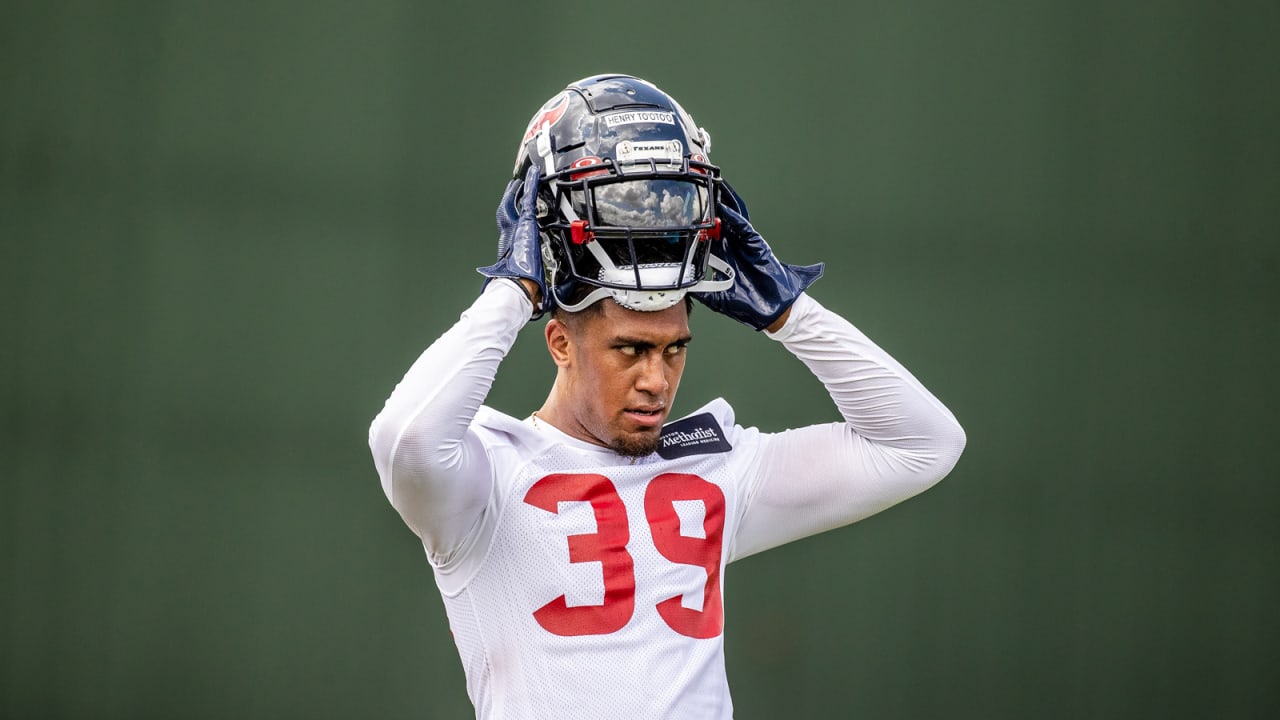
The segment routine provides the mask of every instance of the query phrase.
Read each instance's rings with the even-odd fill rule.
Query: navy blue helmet
[[[673,306],[687,293],[725,290],[733,284],[733,271],[709,250],[719,236],[720,222],[716,215],[720,170],[709,161],[710,137],[672,97],[640,78],[616,74],[591,76],[573,83],[546,102],[530,121],[518,150],[512,177],[521,178],[531,163],[536,163],[542,174],[537,205],[548,288],[556,304],[572,313],[608,296],[629,309],[651,311]]]

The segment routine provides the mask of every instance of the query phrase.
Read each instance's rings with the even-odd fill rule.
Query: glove
[[[536,203],[540,174],[537,165],[531,165],[523,179],[514,179],[509,182],[496,211],[496,220],[499,231],[498,260],[495,264],[476,270],[486,277],[485,285],[495,278],[525,278],[533,281],[540,289],[542,303],[535,303],[532,319],[536,319],[552,308],[551,296],[547,291],[541,252],[540,234],[536,214]]]
[[[713,242],[712,253],[724,260],[736,273],[735,283],[727,290],[692,294],[696,299],[713,311],[728,316],[757,330],[766,328],[779,318],[795,301],[804,290],[823,274],[824,264],[804,266],[786,264],[778,260],[767,243],[749,222],[745,201],[726,183],[722,183],[716,214],[721,220],[720,238]]]

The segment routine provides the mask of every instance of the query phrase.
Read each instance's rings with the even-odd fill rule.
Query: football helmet
[[[518,148],[513,177],[522,178],[531,163],[538,165],[543,179],[538,188],[537,211],[547,286],[555,305],[573,313],[607,296],[629,309],[654,312],[677,304],[687,293],[727,290],[734,282],[734,270],[710,252],[712,241],[719,238],[720,222],[716,214],[720,170],[709,161],[710,137],[673,98],[648,82],[632,76],[612,74],[592,76],[572,83],[545,103],[530,121]]]

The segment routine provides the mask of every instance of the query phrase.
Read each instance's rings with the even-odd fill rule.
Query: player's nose
[[[656,353],[651,353],[643,362],[639,363],[635,384],[636,389],[654,395],[660,395],[666,392],[669,386],[666,375],[666,369],[661,357]]]

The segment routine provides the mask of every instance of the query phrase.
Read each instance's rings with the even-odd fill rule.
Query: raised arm
[[[498,262],[480,271],[492,280],[458,322],[424,351],[399,383],[370,427],[369,443],[385,494],[410,528],[421,538],[433,562],[439,565],[448,561],[463,543],[487,505],[494,481],[490,458],[470,426],[491,387],[501,361],[513,345],[521,327],[528,322],[541,295],[541,267],[534,203],[535,192],[521,193],[524,187],[537,188],[538,172],[534,169],[522,180],[511,181],[499,205],[497,217],[500,233]]]
[[[445,562],[456,550],[486,505],[493,483],[491,464],[478,438],[468,429],[491,387],[499,365],[530,316],[532,306],[526,294],[512,282],[491,282],[459,321],[421,354],[389,397],[370,427],[369,442],[385,494],[410,528],[420,536],[434,561]]]
[[[845,422],[823,424],[762,436],[755,489],[738,534],[733,557],[739,558],[783,543],[860,520],[927,489],[944,477],[957,462],[967,438],[952,413],[902,366],[845,319],[827,309],[805,294],[793,304],[789,318],[773,338],[781,342],[823,383]]]
[[[907,370],[843,318],[821,306],[804,291],[822,274],[822,265],[802,266],[783,264],[748,220],[746,205],[733,189],[724,183],[718,212],[723,228],[716,252],[735,270],[738,279],[730,290],[695,296],[708,307],[759,330],[765,330],[801,360],[824,385],[845,421],[763,435],[757,460],[753,467],[748,504],[732,550],[735,559],[793,540],[859,520],[918,493],[940,480],[954,466],[965,444],[965,434],[953,415],[931,394]]]

